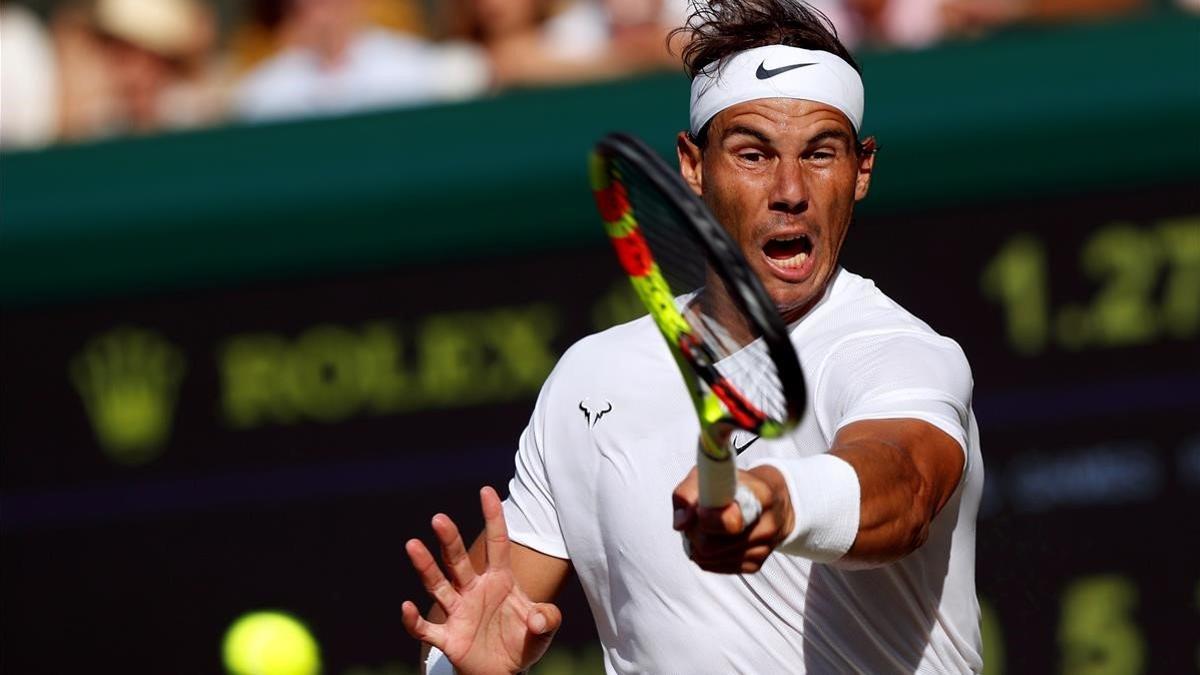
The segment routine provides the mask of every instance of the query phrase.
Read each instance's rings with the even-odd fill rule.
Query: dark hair
[[[708,66],[748,49],[777,44],[832,53],[845,61],[861,74],[861,68],[838,38],[836,28],[824,14],[799,0],[693,0],[687,24],[673,31],[671,37],[682,36],[689,41],[681,54],[687,74],[691,78]],[[702,148],[707,143],[707,128],[707,124],[694,139]]]

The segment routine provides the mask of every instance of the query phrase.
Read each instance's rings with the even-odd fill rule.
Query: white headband
[[[743,102],[766,98],[804,99],[826,104],[844,113],[857,133],[861,129],[864,105],[864,92],[861,77],[846,61],[829,52],[779,45],[771,45],[747,50],[705,68],[694,77],[691,84],[690,129],[693,135],[698,135],[703,127],[722,110]]]

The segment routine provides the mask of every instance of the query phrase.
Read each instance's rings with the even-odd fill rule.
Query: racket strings
[[[752,404],[772,419],[784,419],[787,415],[787,403],[774,362],[764,341],[758,340],[717,363],[715,368]]]
[[[787,414],[786,398],[781,386],[776,386],[780,379],[776,366],[765,341],[758,338],[746,345],[734,338],[722,324],[711,316],[695,309],[695,294],[680,299],[687,305],[685,315],[692,326],[698,328],[697,332],[706,336],[706,342],[719,359],[714,365],[720,375],[726,379],[754,405],[768,415],[780,419]]]

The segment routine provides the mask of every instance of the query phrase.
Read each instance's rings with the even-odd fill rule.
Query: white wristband
[[[831,454],[821,454],[800,458],[770,458],[757,461],[752,466],[773,466],[784,476],[792,505],[794,526],[776,550],[820,562],[832,562],[842,557],[854,543],[859,528],[861,491],[857,473],[849,463]]]
[[[426,675],[457,675],[453,665],[443,652],[436,647],[431,645],[429,649],[425,663],[425,671]]]

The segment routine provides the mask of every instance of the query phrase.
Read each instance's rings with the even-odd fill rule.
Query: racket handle
[[[749,488],[738,483],[735,456],[732,452],[723,459],[715,459],[701,449],[697,457],[699,492],[699,505],[705,507],[721,507],[736,501],[741,511],[744,529],[757,521],[762,511],[761,503]]]

